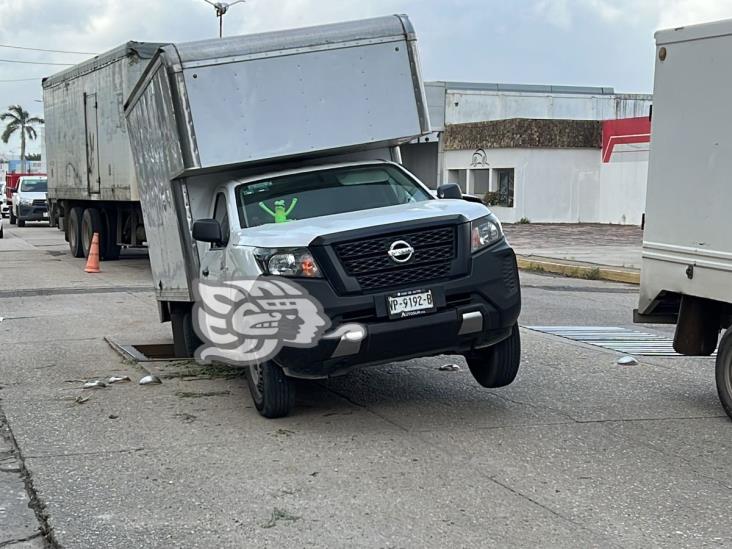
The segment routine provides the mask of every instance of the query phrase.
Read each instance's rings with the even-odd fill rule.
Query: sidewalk
[[[505,224],[504,229],[509,241],[519,257],[519,267],[523,269],[556,273],[568,276],[618,281],[638,284],[640,279],[642,231],[638,226],[587,224]]]

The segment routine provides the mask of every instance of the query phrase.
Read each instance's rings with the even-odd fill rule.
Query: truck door
[[[213,218],[217,220],[221,225],[224,242],[220,245],[210,244],[209,249],[204,252],[201,262],[201,280],[208,281],[219,281],[226,280],[228,272],[226,262],[226,247],[228,243],[230,228],[226,197],[223,192],[218,192],[215,197],[213,211]]]
[[[96,93],[90,94],[84,94],[85,112],[86,146],[87,176],[88,191],[91,195],[100,193],[101,182],[100,178],[99,167],[98,132],[98,106]]]

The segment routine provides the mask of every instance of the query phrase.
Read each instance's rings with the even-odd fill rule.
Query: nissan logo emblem
[[[397,240],[392,243],[389,248],[388,253],[392,260],[398,263],[406,263],[411,259],[414,253],[414,248],[407,242],[403,240]]]

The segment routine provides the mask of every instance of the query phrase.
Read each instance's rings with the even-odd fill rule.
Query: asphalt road
[[[243,377],[182,362],[148,364],[163,377],[163,385],[120,384],[94,391],[81,389],[83,380],[121,374],[139,380],[144,370],[114,353],[103,338],[130,344],[170,339],[169,327],[158,323],[147,260],[139,255],[103,265],[101,275],[85,275],[82,261],[67,257],[61,233],[43,226],[8,227],[0,244],[0,411],[0,545],[43,547],[42,529],[49,544],[64,547],[466,547],[732,547],[732,425],[715,397],[712,359],[642,357],[636,366],[616,365],[617,353],[522,328],[523,366],[514,385],[497,391],[478,387],[460,358],[436,357],[364,370],[328,382],[299,382],[296,413],[276,421],[262,419],[253,407]],[[522,324],[631,326],[637,290],[631,286],[524,274]],[[456,373],[438,370],[447,361],[463,366]],[[667,334],[667,327],[649,328]]]

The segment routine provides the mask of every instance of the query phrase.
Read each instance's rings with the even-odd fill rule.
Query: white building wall
[[[487,164],[491,170],[499,168],[514,168],[514,208],[495,206],[490,207],[502,222],[514,223],[525,217],[532,222],[553,223],[602,222],[599,218],[599,209],[596,205],[599,198],[601,153],[599,149],[490,149],[485,151]],[[467,181],[466,192],[475,193],[473,178],[470,173],[474,150],[444,151],[445,170],[464,170]],[[491,172],[491,190],[495,190],[495,178]],[[444,181],[449,177],[446,171]]]

